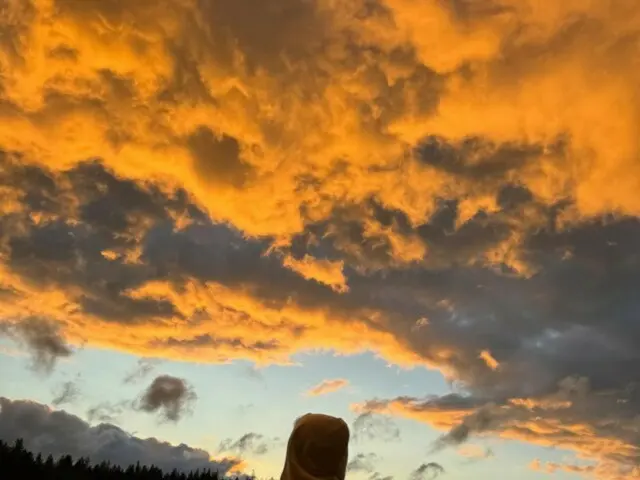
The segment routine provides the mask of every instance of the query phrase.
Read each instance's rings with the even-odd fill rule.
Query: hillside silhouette
[[[0,478],[7,480],[34,478],[41,480],[222,480],[229,477],[220,476],[218,472],[208,469],[189,472],[179,472],[175,469],[170,472],[166,472],[157,467],[137,464],[124,468],[106,461],[94,464],[87,458],[80,458],[75,460],[69,455],[63,455],[56,459],[51,455],[44,457],[40,454],[35,455],[24,447],[23,439],[17,439],[13,445],[0,441]]]

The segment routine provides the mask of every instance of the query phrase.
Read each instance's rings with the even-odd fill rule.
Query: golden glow
[[[307,279],[312,279],[329,286],[333,289],[339,292],[344,292],[348,291],[348,287],[346,279],[343,273],[344,262],[333,262],[326,260],[318,260],[306,254],[302,260],[297,260],[289,256],[284,259],[283,265],[298,273],[303,277]]]
[[[201,11],[192,0],[140,1],[134,6],[97,2],[34,0],[32,9],[19,0],[11,0],[0,27],[22,32],[0,54],[7,104],[0,108],[0,143],[5,150],[21,151],[27,159],[62,168],[91,157],[101,157],[120,174],[141,179],[160,178],[184,186],[199,198],[216,219],[228,220],[250,235],[289,235],[303,228],[302,206],[308,219],[324,219],[332,207],[358,203],[374,194],[385,206],[405,212],[412,221],[423,222],[432,210],[432,199],[446,192],[462,195],[478,208],[491,193],[480,183],[465,181],[407,159],[407,148],[427,134],[438,134],[455,141],[474,134],[497,142],[538,143],[546,148],[564,137],[572,140],[564,157],[550,150],[536,162],[514,166],[513,175],[548,203],[573,194],[581,217],[615,211],[631,214],[639,213],[637,156],[637,68],[626,60],[631,44],[612,50],[614,42],[640,26],[635,0],[616,0],[608,10],[597,2],[563,2],[561,7],[534,0],[508,2],[503,12],[459,18],[444,3],[435,1],[385,0],[387,13],[373,13],[360,23],[350,15],[363,9],[362,1],[325,1],[299,19],[309,27],[298,41],[303,47],[321,42],[327,47],[313,56],[297,56],[293,45],[283,44],[284,55],[276,61],[271,47],[254,44],[241,28],[240,8],[223,1],[217,12]],[[527,51],[550,40],[571,16],[581,13],[602,23],[598,33],[584,32],[563,47],[533,57]],[[237,153],[210,148],[211,159],[202,159],[190,140],[200,127],[210,129],[214,140],[224,134],[239,141]],[[416,97],[439,89],[437,78],[407,81],[421,63],[445,75],[441,99],[417,112]],[[201,83],[172,89],[172,75],[188,54],[198,65]],[[244,49],[227,47],[215,29],[218,19],[236,26]],[[347,32],[355,42],[379,47],[378,58],[348,58]],[[397,47],[415,48],[419,58],[413,63],[399,63],[390,52]],[[277,41],[285,41],[287,33],[276,23],[262,27]],[[403,80],[402,96],[387,96],[390,85]],[[319,180],[312,188],[299,183],[304,176]],[[470,65],[472,75],[456,73],[460,65]],[[170,91],[173,101],[159,102],[158,95]],[[512,52],[501,51],[505,41],[512,41]],[[330,74],[320,80],[318,70]],[[181,48],[170,50],[167,41]],[[250,62],[263,67],[251,70]],[[205,92],[216,101],[206,101]]]
[[[545,225],[543,210],[567,200],[574,203],[557,219],[561,229],[607,214],[640,216],[640,46],[640,11],[637,0],[502,0],[498,9],[481,0],[448,3],[438,0],[277,0],[130,0],[4,0],[0,20],[0,151],[18,154],[21,162],[42,166],[59,173],[96,157],[122,178],[154,183],[168,193],[180,187],[215,221],[237,229],[247,239],[265,241],[290,276],[329,292],[331,301],[304,302],[294,290],[274,302],[260,295],[255,284],[184,278],[184,286],[167,281],[149,281],[126,292],[125,299],[170,300],[177,310],[170,315],[151,315],[143,320],[109,319],[82,310],[81,302],[92,296],[75,284],[61,285],[28,280],[7,266],[9,246],[0,245],[0,287],[12,294],[0,297],[0,318],[9,323],[31,315],[58,321],[70,342],[188,361],[224,362],[242,357],[259,363],[287,363],[295,352],[325,350],[350,354],[370,350],[402,366],[424,365],[441,369],[450,380],[460,374],[452,366],[459,353],[452,345],[435,345],[427,354],[383,326],[395,325],[396,315],[366,306],[365,296],[349,279],[350,270],[365,275],[415,267],[439,267],[437,252],[414,228],[429,223],[441,200],[458,200],[454,227],[461,230],[480,212],[500,214],[498,194],[506,184],[527,187],[537,203],[505,218],[509,231],[494,244],[451,265],[508,266],[519,281],[538,273],[522,248],[529,234]],[[593,472],[612,479],[620,478],[610,458],[633,447],[616,439],[598,436],[588,425],[529,419],[511,423],[501,435],[541,444],[563,446],[600,461]],[[445,431],[460,422],[469,411],[424,409],[391,402],[382,413],[407,416]],[[125,248],[100,247],[103,260],[142,266],[145,217],[141,214]],[[440,163],[415,149],[430,136],[458,148],[471,138],[482,140],[478,152]],[[342,258],[291,254],[298,236],[326,223],[326,230],[309,240],[322,253],[323,241],[334,240]],[[508,408],[562,412],[573,404],[561,396],[547,399],[512,399]],[[0,185],[0,214],[11,219],[25,212],[18,192]],[[66,221],[81,223],[79,200],[64,198]],[[500,375],[504,368],[487,349],[479,354],[491,375]],[[29,221],[40,226],[55,222],[54,214],[27,212]],[[28,229],[23,221],[7,223],[11,236],[22,239]],[[522,154],[500,158],[500,148],[506,145]],[[384,222],[375,207],[398,215]],[[176,229],[186,228],[188,218],[174,217]],[[428,298],[424,306],[444,305],[448,300]],[[331,221],[344,217],[344,232]],[[420,335],[433,326],[420,323]],[[366,246],[380,256],[363,254]],[[74,269],[86,260],[77,255]],[[383,293],[392,298],[394,284]]]
[[[488,350],[483,350],[480,354],[479,356],[486,364],[491,370],[497,370],[500,366],[499,362],[494,358]]]
[[[637,447],[618,438],[604,436],[596,432],[592,426],[578,423],[565,422],[559,418],[554,418],[545,414],[559,408],[554,404],[545,407],[544,402],[535,402],[524,399],[511,399],[512,405],[529,407],[533,402],[540,408],[534,415],[528,417],[517,411],[510,411],[508,407],[501,407],[500,411],[494,412],[504,420],[499,429],[491,432],[501,438],[526,442],[545,447],[563,449],[574,451],[578,457],[596,462],[593,467],[577,467],[569,465],[532,463],[531,468],[550,473],[560,470],[572,471],[576,473],[593,473],[598,478],[609,480],[621,480],[625,478],[640,478],[638,468],[630,468],[619,463],[619,458],[634,458]],[[466,416],[473,414],[474,409],[440,408],[436,406],[426,409],[424,405],[396,400],[382,404],[366,406],[366,410],[382,414],[402,417],[424,423],[445,433],[462,422]],[[351,407],[356,412],[364,411],[365,406],[356,404]]]

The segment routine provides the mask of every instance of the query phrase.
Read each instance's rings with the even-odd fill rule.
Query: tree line
[[[51,454],[45,458],[40,454],[35,455],[24,447],[23,439],[18,439],[11,445],[0,440],[0,478],[8,480],[21,480],[30,478],[42,480],[228,480],[219,476],[218,471],[204,470],[198,470],[187,473],[174,470],[168,473],[155,466],[149,466],[137,464],[124,468],[106,461],[95,464],[91,464],[88,458],[80,458],[75,460],[69,455],[64,455],[55,460]]]

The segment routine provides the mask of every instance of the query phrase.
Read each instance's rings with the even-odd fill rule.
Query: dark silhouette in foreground
[[[307,414],[297,419],[288,442],[284,467],[280,480],[345,480],[348,457],[348,447],[350,435],[348,425],[341,419],[323,414]]]
[[[45,458],[40,454],[36,455],[25,449],[22,439],[18,439],[13,446],[0,441],[0,477],[4,480],[21,480],[29,478],[41,480],[162,480],[222,480],[216,471],[207,470],[185,473],[174,470],[168,474],[154,466],[142,466],[138,463],[125,468],[106,462],[91,465],[89,459],[83,458],[75,460],[69,455],[64,455],[56,460],[50,455]]]

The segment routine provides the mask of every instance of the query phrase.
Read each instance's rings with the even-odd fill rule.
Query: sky
[[[185,470],[206,467],[278,478],[293,421],[309,411],[344,417],[351,429],[349,479],[380,480],[591,478],[609,480],[640,478],[640,304],[635,291],[640,279],[640,9],[634,0],[7,0],[0,0],[0,439],[23,437],[28,448],[58,455],[66,453],[124,464],[137,461]]]

